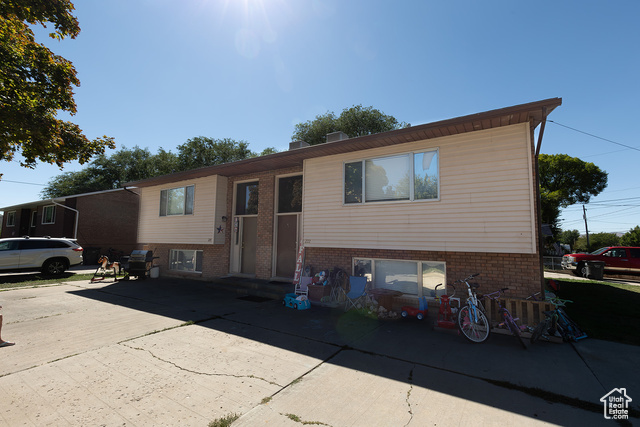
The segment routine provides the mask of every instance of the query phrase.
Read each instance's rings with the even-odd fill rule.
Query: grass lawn
[[[574,302],[566,304],[565,310],[570,316],[590,337],[629,344],[640,345],[640,286],[590,281],[577,281],[561,279],[554,279],[559,285],[559,291],[554,291],[559,298],[572,300]]]
[[[93,276],[93,274],[78,274],[71,272],[67,272],[55,277],[45,276],[39,273],[19,273],[0,276],[0,291],[5,289],[25,287],[32,287],[48,285],[53,285],[66,282],[84,280],[90,280]]]

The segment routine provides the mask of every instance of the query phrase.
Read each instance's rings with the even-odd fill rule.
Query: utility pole
[[[586,208],[584,204],[583,205],[583,217],[585,224],[586,235],[587,241],[587,248],[590,252],[589,232],[588,229],[587,221]]]

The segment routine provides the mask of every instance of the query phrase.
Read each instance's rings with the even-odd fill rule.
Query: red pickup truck
[[[605,263],[604,272],[623,274],[636,273],[640,273],[640,247],[626,247],[616,246],[614,247],[605,247],[589,254],[568,254],[563,256],[562,263],[563,269],[573,270],[573,273],[578,276],[582,276],[586,261],[601,261]]]

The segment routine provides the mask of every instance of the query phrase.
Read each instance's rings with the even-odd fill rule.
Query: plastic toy
[[[435,287],[435,298],[440,301],[440,307],[437,320],[435,326],[446,329],[453,329],[456,327],[456,323],[454,319],[454,312],[455,308],[452,310],[450,303],[451,298],[455,295],[455,287],[452,285],[448,285],[454,289],[453,295],[446,295],[437,296],[437,288],[443,284],[440,284]]]
[[[287,293],[284,297],[282,304],[287,307],[293,308],[299,310],[304,310],[310,308],[310,303],[306,295],[298,295],[295,293]]]
[[[428,312],[428,306],[426,297],[419,298],[419,308],[408,306],[403,306],[401,309],[401,315],[403,318],[407,318],[410,316],[415,317],[419,320],[423,320],[426,316]]]

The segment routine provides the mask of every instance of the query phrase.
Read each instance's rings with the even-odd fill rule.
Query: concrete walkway
[[[414,320],[382,321],[340,311],[316,307],[301,312],[281,306],[280,301],[243,299],[204,282],[162,279],[111,283],[71,282],[57,286],[11,290],[0,293],[4,317],[3,338],[16,341],[16,346],[0,348],[0,426],[207,426],[210,422],[234,413],[240,416],[233,426],[297,426],[302,422],[333,426],[513,425],[612,425],[616,422],[604,419],[601,398],[614,388],[625,388],[637,418],[640,408],[640,348],[591,339],[574,344],[539,343],[523,350],[512,337],[495,334],[483,345],[472,344],[450,331],[433,331],[431,326],[435,312],[425,321]]]

